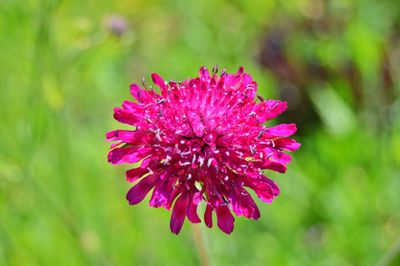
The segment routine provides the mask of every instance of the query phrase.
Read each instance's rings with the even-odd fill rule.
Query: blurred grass
[[[169,214],[166,210],[151,209],[144,203],[134,207],[128,206],[124,197],[129,186],[124,179],[124,167],[114,167],[106,163],[107,145],[104,141],[104,133],[119,126],[112,118],[112,108],[129,96],[128,85],[157,71],[167,79],[184,79],[195,74],[201,65],[226,67],[228,71],[234,71],[241,65],[258,80],[261,94],[266,97],[279,97],[274,75],[263,70],[256,62],[263,32],[278,17],[296,18],[310,14],[303,6],[311,1],[192,1],[119,1],[115,3],[103,1],[35,1],[1,0],[0,5],[0,112],[0,265],[198,265],[198,260],[188,222],[178,237],[169,232]],[[380,89],[378,63],[388,45],[386,37],[395,32],[399,24],[399,8],[396,1],[355,1],[336,1],[332,10],[348,11],[345,30],[341,36],[294,36],[288,51],[297,60],[312,56],[332,67],[345,56],[353,59],[361,71],[367,94],[367,106],[390,109],[392,123],[380,128],[374,109],[365,108],[361,113],[356,113],[344,83],[325,84],[322,92],[309,91],[323,123],[308,130],[308,134],[297,138],[303,144],[285,176],[271,174],[281,187],[282,193],[272,205],[260,204],[262,218],[256,222],[237,218],[234,234],[227,236],[215,229],[204,231],[213,265],[376,265],[400,238],[400,178],[400,152],[399,101],[383,106],[375,96]],[[104,24],[109,14],[117,14],[127,19],[129,28],[121,37],[114,36]],[[399,91],[399,69],[394,68],[396,97]],[[389,263],[399,265],[400,261],[398,253]],[[342,120],[352,123],[343,130]],[[394,51],[399,51],[399,43],[393,42]],[[393,67],[399,66],[394,52]]]

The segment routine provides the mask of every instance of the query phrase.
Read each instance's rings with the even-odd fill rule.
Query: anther
[[[260,131],[257,137],[259,139],[262,137],[265,131],[264,129]]]
[[[190,162],[187,161],[182,163],[183,162],[179,161],[179,165],[182,166],[190,165]]]
[[[145,78],[143,75],[142,79],[142,83],[143,87],[147,89],[145,82]]]
[[[276,108],[277,106],[278,108],[279,103],[277,103],[269,110],[272,110]]]
[[[199,157],[198,159],[200,166],[203,166],[204,162],[204,158],[200,156]]]
[[[227,206],[229,203],[229,202],[223,195],[222,199]]]
[[[163,98],[162,98],[158,100],[157,103],[157,104],[161,104],[167,102],[167,100]]]
[[[181,156],[185,156],[191,154],[190,149],[189,151],[183,152],[180,153]]]
[[[215,65],[212,69],[212,72],[215,74],[217,74],[219,69],[218,66],[219,65]]]
[[[256,147],[256,145],[250,145],[249,148],[252,155],[253,155],[257,152]]]

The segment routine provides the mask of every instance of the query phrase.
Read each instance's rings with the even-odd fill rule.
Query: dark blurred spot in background
[[[376,32],[360,22],[368,17],[357,18],[356,4],[349,4],[342,6],[324,0],[298,1],[299,15],[291,17],[283,16],[277,16],[266,28],[261,39],[261,49],[259,55],[259,61],[265,70],[272,73],[277,82],[280,97],[288,102],[289,109],[282,119],[286,121],[293,121],[303,126],[300,133],[304,133],[322,122],[315,105],[312,100],[313,90],[324,90],[329,85],[360,119],[366,119],[372,129],[389,129],[393,121],[390,111],[398,94],[395,90],[394,76],[399,73],[399,35],[400,31],[398,23],[387,25],[384,32]],[[355,50],[354,42],[369,42],[369,38],[374,39],[369,43],[362,43],[359,51]],[[381,5],[391,4],[388,2]],[[383,12],[382,16],[388,15]],[[364,34],[366,39],[362,40]]]

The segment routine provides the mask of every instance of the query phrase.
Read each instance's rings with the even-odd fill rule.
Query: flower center
[[[216,147],[216,142],[217,138],[215,133],[206,133],[201,137],[194,135],[193,137],[189,137],[183,136],[179,143],[175,146],[176,150],[180,157],[179,163],[181,166],[190,165],[194,168],[201,167],[205,164],[210,164],[210,159],[214,157],[215,154],[219,153],[219,151]]]

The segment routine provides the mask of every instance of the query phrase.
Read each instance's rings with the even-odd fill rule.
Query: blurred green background
[[[229,237],[214,227],[211,231],[201,224],[211,265],[400,265],[400,101],[400,5],[398,0],[286,0],[208,1],[162,0],[78,1],[0,0],[0,222],[0,265],[198,265],[199,261],[190,224],[186,222],[180,235],[176,236],[169,232],[169,211],[148,208],[147,200],[134,208],[126,203],[125,194],[130,186],[125,180],[124,171],[129,167],[108,165],[106,157],[109,144],[105,142],[105,132],[120,127],[112,118],[112,109],[129,97],[129,83],[141,81],[143,76],[149,80],[151,72],[158,72],[166,79],[182,80],[197,74],[199,67],[205,65],[210,69],[215,65],[234,73],[241,64],[259,82],[259,93],[265,97],[279,98],[288,101],[290,109],[280,120],[298,123],[299,133],[297,137],[302,145],[285,175],[269,174],[281,187],[281,194],[271,205],[259,203],[262,216],[258,222],[237,218],[234,232]]]

